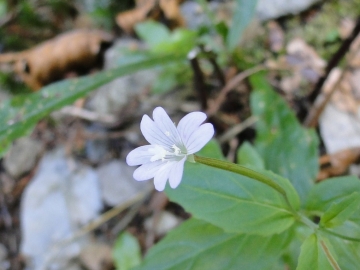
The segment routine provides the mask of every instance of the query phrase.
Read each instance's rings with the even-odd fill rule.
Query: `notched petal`
[[[173,144],[172,140],[161,131],[155,123],[148,115],[144,115],[141,121],[140,128],[142,133],[145,138],[150,144],[157,145],[161,145],[165,147],[168,152]]]
[[[193,112],[184,116],[180,121],[177,127],[177,128],[184,143],[186,145],[188,139],[194,131],[199,128],[200,125],[205,121],[207,117],[205,113],[199,112]]]
[[[159,170],[162,165],[163,167],[164,162],[160,161],[154,161],[156,162],[151,162],[144,164],[135,170],[133,176],[135,180],[140,181],[148,180],[154,177],[155,175]]]
[[[163,191],[165,189],[166,183],[169,177],[170,171],[172,167],[174,164],[174,162],[168,162],[161,167],[159,171],[155,174],[154,181],[155,189],[159,191]]]
[[[166,136],[171,140],[172,144],[178,145],[182,142],[179,134],[177,129],[175,125],[166,112],[162,107],[158,107],[154,109],[153,114],[153,118],[156,125],[162,133]]]
[[[177,162],[172,167],[170,171],[169,183],[171,188],[176,188],[180,183],[182,179],[184,167],[184,163],[186,159],[187,158],[183,158],[183,159]]]
[[[144,145],[146,146],[141,146],[133,150],[127,155],[126,160],[127,164],[130,166],[134,166],[139,165],[150,162],[152,155],[149,149],[151,149],[155,146],[149,145]]]
[[[212,124],[208,123],[201,125],[196,131],[192,133],[187,142],[186,147],[188,151],[188,154],[192,154],[197,152],[202,148],[210,141],[214,134],[214,128]]]

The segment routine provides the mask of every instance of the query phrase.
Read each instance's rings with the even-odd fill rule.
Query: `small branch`
[[[304,121],[304,126],[310,128],[312,128],[316,126],[318,122],[320,116],[325,108],[327,104],[330,100],[333,94],[339,87],[339,86],[343,79],[347,70],[345,67],[336,83],[332,86],[331,90],[327,93],[321,93],[316,99],[313,105],[309,111]]]
[[[101,114],[81,108],[73,106],[66,106],[61,109],[60,112],[67,115],[71,115],[72,116],[81,118],[89,121],[96,122],[100,122],[106,124],[115,124],[117,121],[116,117],[112,115],[108,114]]]
[[[323,86],[332,69],[338,65],[345,55],[349,50],[352,43],[360,32],[360,17],[358,17],[357,20],[356,24],[351,34],[348,38],[344,40],[342,44],[337,51],[329,61],[324,74],[318,81],[308,98],[311,104],[315,101],[317,97],[320,93]]]
[[[355,56],[358,50],[358,46],[354,48],[348,53],[347,58],[347,62],[335,84],[333,84],[331,89],[327,92],[322,91],[317,97],[307,115],[304,122],[304,126],[311,128],[316,126],[319,118],[325,108],[327,104],[330,100],[335,91],[340,88],[340,85],[343,80],[345,76],[347,71],[350,70],[351,66],[351,61]]]
[[[197,56],[198,51],[195,49],[188,54],[188,58],[189,60],[194,73],[194,87],[197,92],[198,95],[200,100],[202,110],[206,110],[208,106],[207,105],[207,101],[208,97],[207,88],[204,80],[204,76],[199,64],[199,62]]]
[[[212,66],[213,66],[215,74],[221,85],[221,87],[225,86],[226,82],[225,77],[223,73],[216,60],[216,54],[210,50],[208,50],[202,46],[200,47],[202,51],[207,57]]]
[[[218,138],[219,143],[224,143],[230,140],[236,136],[244,130],[249,127],[250,127],[256,123],[257,119],[255,116],[251,116],[241,123],[237,124],[233,126],[229,129],[222,135]]]
[[[144,200],[152,191],[152,189],[139,194],[126,202],[119,205],[102,214],[102,215],[97,218],[78,230],[73,234],[67,238],[63,240],[58,242],[54,248],[54,251],[45,258],[44,267],[43,269],[49,269],[46,268],[53,259],[65,249],[70,244],[77,239],[89,233],[99,227],[99,226],[113,218],[126,209],[131,206]]]
[[[220,91],[219,95],[211,106],[206,112],[209,117],[217,113],[221,105],[225,100],[226,99],[226,95],[232,90],[242,81],[246,78],[258,72],[266,69],[266,67],[262,65],[260,65],[247,70],[242,72],[238,74],[230,80],[227,83]]]

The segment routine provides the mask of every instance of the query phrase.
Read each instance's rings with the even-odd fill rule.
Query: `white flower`
[[[158,107],[153,110],[153,117],[154,121],[147,115],[143,116],[140,127],[145,139],[151,144],[139,147],[130,152],[126,158],[127,164],[131,166],[142,165],[134,171],[133,178],[138,181],[148,180],[154,177],[154,183],[155,187],[159,192],[164,190],[168,179],[171,187],[175,188],[180,184],[183,174],[184,162],[188,159],[193,159],[192,155],[200,150],[214,135],[214,129],[211,123],[202,124],[206,118],[206,114],[199,112],[193,112],[188,114],[181,119],[177,127],[171,120],[163,108]]]

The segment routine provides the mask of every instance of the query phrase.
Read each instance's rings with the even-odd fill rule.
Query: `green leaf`
[[[346,176],[344,177],[338,177],[324,180],[314,186],[313,187],[310,192],[305,206],[307,210],[312,212],[321,214],[327,210],[335,202],[339,202],[349,195],[355,192],[360,192],[360,182],[358,178],[354,176]]]
[[[142,23],[136,24],[135,29],[136,32],[139,37],[146,42],[149,47],[152,48],[160,44],[161,43],[167,42],[170,38],[170,32],[168,28],[163,24],[153,21],[147,21]]]
[[[162,24],[157,22],[151,21],[138,24],[135,28],[136,32],[147,44],[153,52],[160,53],[169,53],[173,52],[180,53],[186,55],[195,45],[197,35],[196,32],[186,29],[179,28],[171,32]]]
[[[257,151],[250,143],[246,142],[241,145],[241,146],[238,150],[237,154],[237,158],[238,164],[246,166],[247,165],[249,165],[255,167],[255,168],[264,169],[265,165],[263,160]]]
[[[337,260],[341,269],[358,269],[360,264],[360,243],[351,241],[347,241],[339,238],[337,237],[329,237],[329,241],[330,241],[337,256],[338,260]]]
[[[301,250],[298,262],[297,270],[316,270],[337,269],[341,269],[332,267],[338,265],[335,259],[332,251],[332,247],[330,243],[327,239],[323,238],[316,234],[312,234],[305,240],[301,247]]]
[[[4,102],[0,104],[0,155],[4,153],[9,144],[14,140],[22,136],[40,120],[51,112],[64,106],[72,103],[77,99],[85,95],[96,88],[113,80],[118,77],[126,75],[137,71],[171,63],[178,61],[183,61],[184,57],[176,54],[169,54],[167,55],[149,55],[147,59],[131,63],[112,69],[95,74],[74,79],[67,80],[52,84],[43,88],[38,92],[22,97],[16,97],[15,99]]]
[[[170,39],[164,42],[159,43],[158,45],[153,48],[154,52],[163,53],[169,53],[173,52],[180,53],[186,55],[190,50],[194,48],[196,41],[197,34],[193,31],[187,29],[183,29],[179,28],[180,29],[176,29],[173,33],[171,33]]]
[[[278,192],[264,184],[244,176],[227,171],[211,167],[198,163],[192,163],[186,162],[185,169],[181,184],[175,190],[167,187],[166,192],[170,199],[180,204],[196,218],[204,220],[229,232],[246,233],[251,233],[261,235],[270,235],[284,231],[294,223],[294,217],[283,197]],[[295,190],[287,180],[268,171],[259,171],[279,184],[287,193],[291,203],[296,210],[299,206],[299,200]]]
[[[338,226],[345,222],[355,211],[359,209],[360,201],[360,197],[358,192],[354,192],[354,193],[344,197],[339,201],[332,203],[330,207],[326,210],[324,214],[321,218],[320,223],[323,227],[327,227],[330,228]]]
[[[193,269],[222,270],[232,270],[245,269],[250,270],[269,269],[273,269],[283,250],[287,245],[289,241],[288,233],[266,237],[251,235],[225,233],[219,228],[203,221],[192,219],[185,222],[177,228],[169,233],[167,236],[151,249],[145,258],[143,263],[137,270],[169,269],[174,270]]]
[[[222,153],[222,151],[218,142],[214,139],[211,139],[198,153],[197,151],[196,155],[207,157],[224,160],[225,159]]]
[[[178,81],[177,80],[176,74],[167,72],[166,70],[165,70],[161,72],[157,79],[152,86],[152,93],[157,94],[162,94],[167,92],[173,89],[177,86]]]
[[[233,15],[231,25],[228,32],[227,37],[226,43],[229,50],[233,50],[237,45],[244,31],[251,21],[254,15],[257,2],[257,0],[235,0],[236,6]]]
[[[302,127],[291,110],[286,103],[269,85],[263,73],[252,75],[250,80],[254,90],[251,97],[251,107],[254,115],[259,119],[256,124],[256,129],[257,133],[255,145],[265,163],[265,168],[281,175],[291,181],[299,194],[302,202],[304,202],[310,189],[314,184],[314,180],[318,172],[318,140],[314,130],[308,130]]]
[[[136,238],[129,233],[124,232],[116,240],[113,252],[113,257],[116,269],[123,270],[128,270],[140,264],[141,262],[141,253],[139,244]]]
[[[357,177],[353,176],[348,176],[344,177],[338,177],[330,179],[325,180],[314,186],[310,192],[308,199],[305,206],[306,210],[313,214],[318,216],[322,216],[334,203],[339,203],[351,194],[355,192],[360,194],[360,181]],[[360,211],[354,211],[350,217],[342,225],[335,228],[334,229],[335,232],[351,237],[360,238]]]
[[[301,223],[295,223],[291,228],[289,231],[291,242],[290,243],[284,251],[283,256],[282,254],[282,259],[287,266],[288,269],[295,269],[298,264],[298,260],[302,243],[304,242],[307,237],[313,233],[313,230],[309,227]]]

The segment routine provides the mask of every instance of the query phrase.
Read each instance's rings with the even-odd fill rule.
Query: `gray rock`
[[[157,78],[159,72],[154,69],[137,72],[126,76],[123,76],[99,88],[88,100],[87,107],[92,110],[99,113],[114,114],[119,113],[131,99],[149,89]],[[118,66],[121,61],[123,62],[131,61],[125,55],[122,50],[126,48],[130,49],[133,45],[139,47],[143,46],[139,41],[131,40],[120,40],[111,48],[106,52],[104,68],[107,69]]]
[[[296,0],[259,0],[257,6],[257,10],[256,10],[258,18],[263,21],[280,17],[286,15],[297,14],[305,10],[314,4],[321,0],[300,0],[302,1]]]
[[[87,157],[90,161],[94,163],[98,163],[102,161],[106,156],[108,154],[109,146],[108,140],[106,139],[100,138],[102,139],[87,139],[85,146],[86,153]],[[106,135],[106,129],[98,125],[94,124],[87,128],[88,131],[93,132],[97,134]]]
[[[199,4],[199,3],[192,1],[186,1],[180,6],[181,13],[185,19],[186,25],[189,29],[193,29],[194,30],[198,28],[199,26],[210,23],[206,16],[205,15],[203,10]]]
[[[15,141],[7,153],[4,158],[4,166],[6,170],[12,177],[16,178],[27,172],[32,169],[35,165],[38,158],[43,149],[42,143],[38,141],[28,137],[24,137]]]
[[[6,247],[0,243],[0,270],[5,270],[10,269],[10,264],[8,260],[6,260],[8,255],[8,253]]]
[[[257,19],[264,21],[277,18],[286,15],[297,14],[305,10],[321,0],[259,0],[256,9],[256,15]],[[181,6],[181,12],[185,20],[187,26],[191,29],[196,29],[200,26],[210,24],[210,22],[201,6],[195,1],[186,1]],[[224,1],[218,2],[214,1],[208,3],[209,11],[215,16],[216,20],[221,21],[230,22],[234,8],[235,1]]]
[[[162,236],[164,235],[172,229],[179,225],[181,223],[181,219],[169,212],[165,211],[162,211],[157,219],[153,216],[145,220],[145,228],[148,230],[155,231],[156,235],[158,236]]]
[[[352,115],[347,112],[342,111],[338,109],[332,104],[330,102],[325,108],[319,120],[320,132],[326,148],[328,154],[332,154],[345,149],[356,147],[360,147],[360,138],[359,134],[360,128],[360,124],[359,120],[360,116],[360,107],[356,116]]]
[[[110,206],[115,206],[120,204],[125,203],[140,194],[150,189],[152,184],[151,181],[147,181],[139,182],[133,179],[133,173],[135,168],[129,166],[124,162],[118,160],[114,160],[110,162],[99,167],[97,172],[99,178],[102,191],[102,196],[104,201]]]
[[[21,203],[21,211],[20,215],[22,236],[21,252],[27,259],[29,269],[62,269],[73,258],[79,254],[83,243],[84,239],[75,239],[65,244],[62,241],[69,240],[80,227],[96,217],[101,209],[102,205],[97,175],[90,167],[76,163],[73,159],[66,157],[63,150],[60,149],[47,154],[43,157],[36,174],[25,190],[23,196]]]

